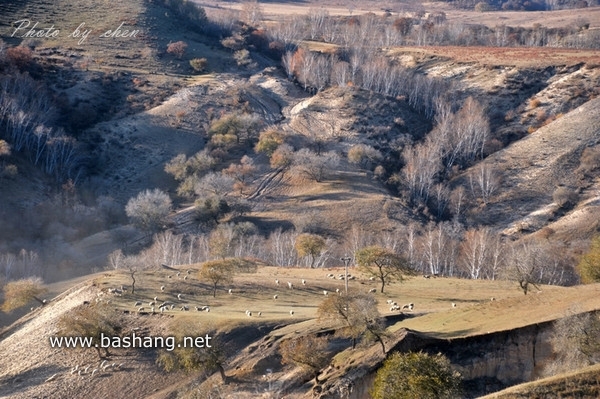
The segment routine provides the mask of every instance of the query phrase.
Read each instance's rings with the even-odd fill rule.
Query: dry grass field
[[[166,397],[188,380],[179,374],[162,374],[147,353],[137,350],[115,351],[112,360],[127,363],[123,371],[102,374],[100,379],[79,378],[68,371],[76,364],[95,364],[97,357],[94,351],[51,349],[46,341],[55,334],[57,319],[85,301],[110,300],[117,314],[122,314],[128,329],[143,329],[150,335],[168,334],[168,327],[174,321],[187,324],[196,322],[213,327],[229,337],[230,343],[241,350],[225,369],[234,381],[226,388],[246,398],[264,364],[272,364],[278,369],[271,377],[280,384],[291,377],[289,369],[279,369],[270,349],[263,348],[266,363],[255,364],[257,358],[252,348],[301,334],[315,333],[331,326],[317,321],[316,309],[324,299],[323,289],[336,296],[336,289],[344,290],[344,280],[330,279],[327,274],[338,276],[344,268],[320,269],[282,268],[259,266],[256,273],[235,275],[234,283],[219,287],[215,298],[206,282],[199,281],[195,265],[185,265],[171,270],[164,269],[139,273],[136,279],[136,292],[133,296],[129,290],[121,297],[111,296],[107,289],[130,285],[129,275],[118,272],[105,272],[94,275],[86,282],[73,281],[62,285],[60,289],[73,286],[54,298],[49,294],[49,304],[30,313],[9,329],[4,331],[0,343],[0,354],[4,359],[10,353],[11,361],[0,364],[0,381],[12,382],[0,389],[0,397],[28,398],[40,395],[62,395],[65,391],[83,398],[94,390],[112,398],[115,392],[136,392],[140,395],[149,394],[154,389],[156,397]],[[387,341],[390,346],[402,339],[406,327],[429,336],[447,339],[494,333],[559,318],[576,307],[579,312],[600,309],[600,287],[596,285],[570,288],[543,286],[526,296],[512,283],[505,281],[473,281],[448,278],[424,278],[419,276],[408,278],[404,283],[388,285],[384,294],[375,293],[381,314],[388,316],[399,313],[389,311],[386,300],[391,299],[401,304],[411,302],[415,304],[414,312],[405,311],[408,318],[392,325]],[[348,282],[352,292],[366,292],[378,285],[351,268],[350,272],[358,278]],[[169,301],[176,304],[176,309],[152,314],[148,304],[156,295],[159,301]],[[365,363],[381,361],[375,346],[364,349]],[[357,361],[356,354],[340,353],[335,360],[338,365]],[[195,311],[194,306],[210,306],[210,313]],[[44,383],[46,379],[57,372],[59,377],[56,382]],[[135,301],[141,301],[146,311],[139,313]],[[183,305],[189,306],[189,311],[178,310]],[[17,377],[30,374],[31,378],[27,380]],[[293,285],[293,290],[286,287],[289,280]],[[177,298],[178,293],[183,295],[182,301]]]

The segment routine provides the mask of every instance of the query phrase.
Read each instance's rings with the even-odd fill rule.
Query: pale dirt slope
[[[547,224],[551,215],[546,211],[540,211],[553,203],[552,196],[553,190],[559,186],[575,187],[576,183],[573,171],[579,166],[579,157],[586,146],[596,145],[600,139],[600,98],[592,100],[553,122],[482,161],[497,171],[501,177],[501,184],[496,196],[481,213],[481,221],[487,224],[495,224],[501,221],[507,235],[523,230],[535,231]],[[593,202],[587,204],[593,206]]]

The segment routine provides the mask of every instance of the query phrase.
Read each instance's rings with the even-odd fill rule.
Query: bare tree
[[[222,173],[210,172],[199,180],[195,186],[194,191],[195,189],[196,194],[200,196],[210,194],[220,198],[227,196],[233,189],[234,184],[234,180],[233,178]]]
[[[317,182],[321,182],[327,175],[330,172],[339,165],[340,158],[336,152],[332,151],[319,155],[307,149],[301,149],[294,154],[294,168],[301,174]]]
[[[130,199],[125,208],[127,216],[130,217],[133,223],[144,230],[151,231],[156,231],[164,227],[167,221],[167,218],[171,210],[172,205],[171,200],[167,194],[158,189],[141,191],[136,197]]]
[[[252,26],[257,26],[263,19],[263,11],[261,6],[259,2],[255,0],[245,0],[242,5],[242,17],[244,21],[248,24]]]
[[[494,169],[486,163],[480,163],[479,165],[475,166],[469,175],[469,180],[473,196],[475,197],[479,196],[484,204],[487,204],[492,196],[498,188],[500,180]]]

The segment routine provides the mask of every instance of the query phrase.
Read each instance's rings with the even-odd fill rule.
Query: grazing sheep
[[[153,313],[155,313],[155,308],[153,305],[151,308],[151,313],[155,314]]]
[[[177,277],[179,277],[181,273],[181,272],[178,271],[176,274]]]
[[[388,304],[390,304],[394,301],[389,299],[385,302]]]
[[[94,376],[97,371],[98,373],[98,369],[97,368],[93,370],[91,374],[91,378],[92,377]]]
[[[205,309],[206,312],[210,312],[210,308],[207,306]]]
[[[338,289],[340,288],[336,288],[336,290],[335,290],[338,295],[342,292]]]
[[[336,277],[331,273],[330,273],[326,275],[328,276],[327,277],[332,279]]]
[[[278,295],[274,294],[276,295],[273,295],[273,299],[275,300],[278,299]]]
[[[494,296],[493,298],[492,296],[491,301],[495,301],[496,300]]]
[[[247,315],[251,312],[248,310],[246,310],[245,313]]]
[[[141,306],[142,304],[142,302],[138,301],[136,301],[134,305],[134,306],[138,307],[136,306]]]
[[[156,304],[155,301],[151,301],[150,303],[149,301],[149,306],[154,306]]]
[[[293,284],[292,283],[288,281],[287,284],[289,289],[293,289]]]
[[[170,307],[171,310],[173,310],[175,306],[174,304],[171,304]]]
[[[44,381],[46,382],[50,382],[55,380],[58,374],[55,374],[49,377],[49,378]]]
[[[390,307],[390,311],[395,311],[400,310],[399,306],[395,305],[394,305]]]
[[[183,280],[185,280],[183,281],[187,280],[188,276],[186,276],[188,275],[184,276]]]
[[[78,371],[79,366],[77,365],[71,370],[71,374],[73,374],[77,371]]]
[[[323,294],[326,296],[328,296],[328,291],[327,290],[323,290]]]
[[[370,293],[376,293],[377,289],[376,291],[376,288],[373,288],[368,291]]]
[[[375,277],[370,277],[369,279],[370,281],[374,281],[375,279]]]
[[[408,304],[404,304],[401,309],[401,310],[408,309],[412,311],[412,310],[414,306],[413,302]]]
[[[163,285],[160,287],[161,291],[164,291],[165,290],[165,286]]]
[[[84,369],[84,373],[87,373],[89,368],[92,366],[90,365],[86,366],[86,368]]]
[[[229,295],[232,295],[232,289],[229,289],[228,292]]]
[[[194,307],[196,311],[200,311],[200,308],[198,306],[194,306]]]
[[[279,286],[279,280],[277,279],[275,279],[275,284]]]
[[[164,307],[160,307],[159,309],[161,314],[162,313],[166,310],[165,309]]]
[[[168,279],[171,279],[173,277],[170,275],[168,275]]]
[[[457,306],[457,304],[453,302],[452,305],[451,303],[452,308],[456,308]]]
[[[294,310],[290,310],[290,312],[289,312],[292,317],[294,314]]]
[[[306,280],[304,279],[301,280],[302,285],[306,285]]]
[[[106,372],[111,366],[111,364],[109,364],[105,365],[102,369],[104,369],[102,370]]]
[[[183,296],[180,292],[177,296],[178,300],[181,300],[179,301],[183,300]]]
[[[354,276],[350,276],[349,275],[348,280],[354,280],[357,278]]]
[[[156,303],[157,300],[157,297],[156,295],[153,299]]]
[[[191,274],[191,270],[188,269],[186,272],[189,276]]]
[[[259,318],[262,314],[263,313],[259,311],[257,314],[257,315]]]
[[[423,278],[428,279],[430,279],[431,276],[429,275],[423,275]]]
[[[78,370],[78,376],[81,376],[82,374],[82,370]]]
[[[249,311],[247,311],[246,315],[247,313],[247,316],[251,317],[252,315],[253,314]]]
[[[138,310],[138,312],[143,312],[144,311],[144,307],[139,307]]]

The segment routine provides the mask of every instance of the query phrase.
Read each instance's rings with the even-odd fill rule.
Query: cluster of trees
[[[12,252],[4,252],[0,253],[0,280],[11,280],[40,274],[41,272],[42,263],[37,252],[30,250],[21,249],[18,254],[10,253]]]
[[[80,153],[77,141],[68,136],[60,129],[53,128],[56,114],[50,96],[41,86],[28,75],[17,72],[10,76],[0,76],[0,134],[10,145],[13,151],[25,154],[34,165],[38,166],[46,173],[54,177],[57,182],[63,182],[69,179],[77,181],[81,174],[84,161]]]
[[[311,52],[303,48],[286,51],[282,58],[282,63],[288,77],[297,79],[304,89],[310,92],[318,92],[330,86],[346,86],[350,85],[393,97],[404,96],[412,107],[430,117],[434,116],[436,100],[450,89],[450,83],[445,80],[416,73],[412,70],[392,63],[389,58],[378,54],[376,46],[353,46],[330,55]]]
[[[384,47],[404,45],[452,45],[505,46],[509,47],[520,46],[542,46],[588,48],[598,48],[598,33],[586,29],[586,23],[579,23],[561,28],[547,28],[539,25],[529,28],[501,25],[491,28],[481,25],[457,23],[448,21],[444,12],[434,13],[417,12],[410,16],[395,17],[390,14],[379,16],[372,13],[344,18],[330,16],[326,9],[311,9],[308,15],[291,17],[279,24],[269,28],[269,35],[272,42],[281,44],[277,47],[289,50],[302,40],[316,40],[337,44],[345,48],[376,47]],[[524,2],[516,0],[503,2],[502,7],[517,8]],[[477,7],[482,11],[495,8],[486,2],[478,2]]]
[[[285,231],[279,228],[266,237],[260,234],[258,228],[250,222],[220,223],[208,233],[193,235],[176,235],[168,231],[155,235],[151,246],[140,253],[125,255],[118,250],[109,257],[109,266],[116,268],[136,270],[157,267],[162,264],[171,265],[198,263],[235,258],[260,259],[266,263],[284,267],[319,267],[340,265],[339,256],[350,253],[353,265],[362,267],[363,271],[377,279],[381,284],[381,290],[392,281],[402,281],[404,275],[416,274],[433,275],[475,279],[507,279],[517,282],[525,294],[538,284],[571,285],[579,283],[579,276],[574,266],[574,260],[563,246],[558,246],[544,239],[531,239],[518,243],[507,242],[487,228],[472,228],[465,231],[459,224],[447,222],[427,225],[423,230],[413,226],[375,235],[356,227],[349,230],[343,240],[337,241],[318,234],[302,232],[292,229]],[[600,267],[595,262],[592,269],[596,274]],[[583,259],[592,259],[589,254]]]

